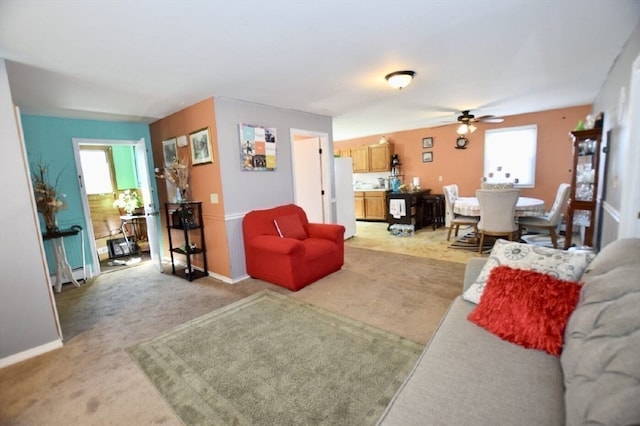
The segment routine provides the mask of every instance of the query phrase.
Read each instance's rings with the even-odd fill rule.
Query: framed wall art
[[[433,152],[431,151],[427,151],[429,152],[423,152],[422,157],[422,161],[425,163],[434,161],[433,160]]]
[[[422,148],[425,149],[432,148],[433,146],[433,137],[426,137],[422,139]]]
[[[272,171],[276,170],[277,162],[276,154],[277,150],[276,130],[277,129],[240,123],[239,127],[241,162],[241,166],[242,170],[253,171]]]
[[[190,133],[189,138],[191,146],[192,165],[204,164],[213,162],[213,156],[210,141],[209,127]]]
[[[162,142],[163,150],[163,155],[164,165],[168,165],[171,164],[178,158],[177,153],[177,142],[176,138],[172,138],[166,140]]]

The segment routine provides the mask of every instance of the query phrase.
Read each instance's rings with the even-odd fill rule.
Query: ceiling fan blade
[[[477,118],[476,121],[487,123],[495,124],[504,122],[504,118],[502,117],[495,116],[491,115],[485,115],[487,116],[482,116]]]

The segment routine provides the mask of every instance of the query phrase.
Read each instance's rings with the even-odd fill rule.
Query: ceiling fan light
[[[412,81],[415,75],[415,71],[396,71],[385,76],[385,78],[391,87],[399,90],[404,88],[409,85]]]
[[[471,133],[475,132],[476,129],[477,131],[477,127],[472,124],[471,123],[468,127],[469,132]]]
[[[469,126],[466,124],[461,124],[457,129],[457,131],[456,132],[461,135],[463,135],[467,133],[469,129]]]

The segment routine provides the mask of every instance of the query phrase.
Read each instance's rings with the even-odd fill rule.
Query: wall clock
[[[456,140],[456,144],[455,148],[458,149],[466,149],[466,147],[468,143],[468,139],[464,136],[459,136]]]

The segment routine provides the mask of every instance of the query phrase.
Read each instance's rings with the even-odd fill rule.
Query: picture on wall
[[[176,138],[172,138],[166,140],[162,142],[163,150],[163,157],[165,166],[173,163],[177,158],[177,142]]]
[[[426,137],[422,139],[422,145],[423,149],[432,148],[433,146],[433,137]]]
[[[213,156],[210,142],[209,127],[190,133],[189,136],[191,147],[192,165],[195,165],[213,162]]]
[[[433,160],[433,152],[431,151],[427,152],[423,152],[423,162],[432,162]]]
[[[242,170],[259,171],[272,171],[276,170],[276,129],[259,126],[244,124],[240,123],[239,128],[241,159],[241,164]]]

